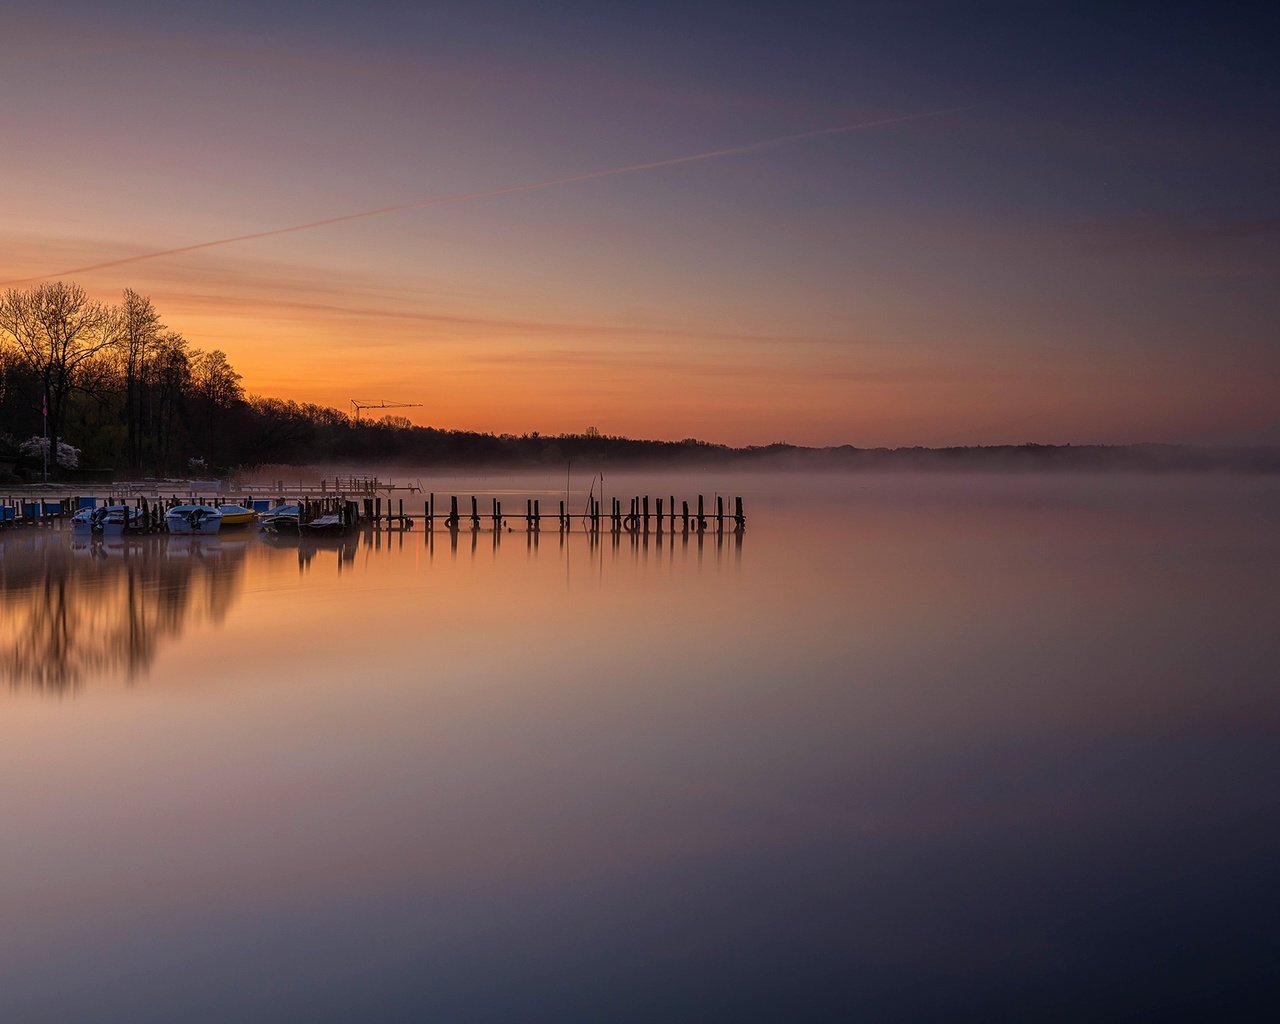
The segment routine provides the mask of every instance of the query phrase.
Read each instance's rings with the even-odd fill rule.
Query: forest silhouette
[[[415,425],[397,414],[364,420],[332,407],[249,394],[223,350],[202,350],[164,323],[150,298],[126,288],[117,305],[93,300],[79,284],[57,281],[0,294],[0,485],[39,481],[45,471],[40,450],[78,455],[47,460],[51,478],[96,483],[126,478],[219,474],[266,464],[386,463],[422,466],[562,466],[567,461],[613,465],[739,463],[771,468],[1047,470],[1193,470],[1280,471],[1280,447],[1204,447],[1162,444],[1110,445],[1006,445],[936,448],[805,447],[782,443],[737,448],[687,437],[680,441],[642,440],[605,434],[591,426],[578,433],[495,434]]]

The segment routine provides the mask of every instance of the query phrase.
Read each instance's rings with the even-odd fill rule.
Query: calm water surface
[[[0,1019],[27,1022],[1128,1019],[1182,1012],[1227,1017],[1270,988],[1279,941],[1280,784],[1280,482],[1258,478],[859,477],[711,479],[748,500],[746,536],[622,538],[479,532],[383,534],[346,544],[270,544],[254,534],[82,544],[67,533],[12,533],[0,544]],[[442,493],[554,498],[554,478],[429,480]],[[697,494],[692,480],[615,477],[608,493]]]

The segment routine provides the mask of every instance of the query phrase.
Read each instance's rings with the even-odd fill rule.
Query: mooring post
[[[656,515],[655,519],[657,532],[661,535],[663,524],[663,501],[662,497],[655,498],[656,511]]]
[[[450,501],[450,514],[447,520],[446,524],[450,530],[456,531],[459,525],[458,502],[457,495],[452,495]]]
[[[539,499],[534,499],[533,504],[533,527],[535,532],[540,531],[540,504]]]
[[[562,498],[559,502],[559,512],[558,516],[559,528],[562,533],[565,529],[566,524],[565,513],[565,506]]]
[[[434,529],[434,492],[429,492],[425,507],[425,512],[426,526],[429,532]]]
[[[735,498],[735,512],[734,516],[735,522],[735,526],[738,531],[743,531],[745,524],[745,518],[743,510],[743,499],[739,496]]]
[[[526,522],[526,533],[531,532],[532,528],[532,499],[526,499],[526,512],[525,516]]]
[[[380,525],[382,520],[382,500],[380,496],[375,499],[375,523]]]
[[[723,532],[723,520],[724,516],[723,501],[723,496],[716,495],[716,524],[717,532]]]
[[[705,530],[707,525],[704,510],[704,502],[703,495],[699,494],[698,499],[697,526],[697,530],[700,532]]]
[[[682,514],[683,532],[687,534],[689,529],[689,522],[690,518],[689,513],[689,504],[687,500],[682,500]]]
[[[647,535],[650,531],[650,519],[649,496],[646,494],[643,498],[643,532]]]
[[[473,531],[479,529],[480,523],[480,518],[478,512],[478,504],[476,496],[471,496],[471,519]]]

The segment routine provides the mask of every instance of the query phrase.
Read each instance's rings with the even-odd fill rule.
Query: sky
[[[1125,442],[1280,443],[1280,77],[1272,49],[1280,16],[1239,5],[886,2],[830,4],[170,3],[6,3],[0,25],[0,287],[73,279],[104,301],[130,287],[152,298],[166,323],[199,348],[224,350],[252,393],[351,408],[350,400],[416,403],[398,412],[423,425],[514,433],[580,431],[743,444],[896,445]]]

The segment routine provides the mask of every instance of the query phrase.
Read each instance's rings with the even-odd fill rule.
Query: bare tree
[[[209,352],[195,351],[191,356],[192,384],[196,393],[216,409],[225,409],[245,399],[241,375],[233,369],[223,351],[215,349]]]
[[[27,291],[10,289],[0,296],[0,332],[7,336],[16,362],[38,378],[44,390],[43,401],[47,402],[51,454],[57,452],[68,397],[90,381],[93,358],[113,342],[115,321],[109,310],[100,303],[89,299],[80,285],[55,282],[39,285]]]
[[[130,473],[137,474],[141,468],[142,456],[142,433],[139,426],[143,382],[146,378],[149,360],[154,353],[163,325],[149,297],[143,297],[131,289],[125,288],[119,312],[119,322],[116,337],[124,380],[124,397],[126,428],[126,454]]]
[[[155,458],[161,466],[170,466],[173,455],[173,438],[178,409],[191,381],[191,359],[186,340],[177,332],[165,331],[156,340],[155,354],[147,368],[147,400],[144,407],[144,417],[153,437]]]

